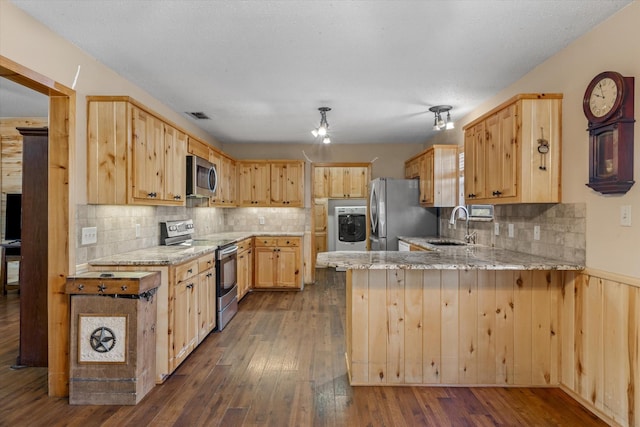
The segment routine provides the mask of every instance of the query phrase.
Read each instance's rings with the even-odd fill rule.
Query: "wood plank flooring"
[[[255,292],[246,296],[240,304],[240,311],[222,333],[212,333],[171,377],[162,386],[156,386],[137,406],[70,406],[67,399],[46,397],[46,368],[10,369],[18,353],[18,294],[12,290],[7,297],[0,297],[0,426],[346,426],[601,426],[606,425],[559,389],[521,388],[405,387],[350,387],[346,376],[344,330],[345,306],[344,273],[337,273],[330,269],[318,269],[317,284],[306,286],[303,292]]]

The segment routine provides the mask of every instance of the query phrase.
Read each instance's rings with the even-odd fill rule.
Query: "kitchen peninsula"
[[[351,385],[484,385],[557,386],[559,382],[560,356],[560,302],[566,275],[581,270],[583,266],[516,252],[477,245],[433,246],[420,239],[404,238],[407,242],[427,250],[411,252],[329,252],[317,254],[317,266],[346,268],[347,317],[346,322],[346,358]]]

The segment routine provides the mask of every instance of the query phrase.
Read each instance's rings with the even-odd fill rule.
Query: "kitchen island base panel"
[[[559,386],[560,349],[559,304],[565,272],[552,270],[414,270],[406,269],[383,270],[364,269],[347,271],[346,357],[351,385],[488,385],[511,386]]]

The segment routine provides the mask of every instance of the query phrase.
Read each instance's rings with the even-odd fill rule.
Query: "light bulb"
[[[330,136],[325,136],[323,139],[323,143],[325,144],[329,144],[331,141],[329,137]]]
[[[323,136],[325,136],[327,133],[327,128],[323,125],[321,125],[318,129],[318,135]]]
[[[313,129],[311,132],[314,138],[318,136],[318,134],[319,134],[317,129]]]
[[[454,129],[454,122],[450,121],[448,121],[446,125],[446,129],[448,130],[450,129]]]

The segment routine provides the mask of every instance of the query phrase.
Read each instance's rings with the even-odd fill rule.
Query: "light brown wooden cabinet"
[[[286,237],[255,237],[255,277],[254,288],[259,289],[285,288],[290,289],[302,289],[302,283],[301,270],[302,272],[301,241],[301,237]]]
[[[265,207],[269,206],[294,207],[304,207],[304,162],[292,160],[283,161],[277,160],[249,160],[237,162],[238,174],[238,206]]]
[[[467,204],[558,203],[561,197],[560,165],[561,161],[561,124],[562,94],[522,94],[514,97],[470,123],[464,126],[465,136],[465,200]],[[549,151],[543,154],[538,151],[538,147],[544,143],[548,144]]]
[[[313,178],[314,182],[313,198],[368,198],[368,185],[370,178],[370,164],[336,164],[326,165],[320,164],[314,166],[314,173]]]
[[[434,145],[415,156],[405,162],[405,179],[419,179],[420,197],[420,205],[426,207],[450,207],[458,205],[458,147],[454,145]]]
[[[177,266],[174,270],[172,312],[172,322],[169,351],[171,371],[175,370],[197,346],[198,342],[198,296],[199,292],[198,273],[198,261],[194,260]]]
[[[270,164],[270,175],[271,179],[270,196],[270,203],[272,206],[299,207],[303,207],[304,190],[303,192],[304,182],[304,162],[276,162]]]
[[[238,242],[237,267],[237,297],[239,301],[246,295],[253,286],[253,268],[254,258],[253,239],[249,238]]]
[[[216,284],[215,257],[214,253],[199,258],[198,263],[198,296],[197,300],[198,306],[198,343],[202,342],[205,337],[216,327]]]
[[[186,197],[186,179],[184,159],[186,152],[186,134],[128,97],[114,97],[88,96],[87,158],[88,200],[89,204],[118,204],[165,205],[184,206]]]
[[[328,244],[327,240],[328,212],[328,199],[315,199],[313,207],[314,222],[314,238],[313,257],[314,261],[318,252],[326,252]]]

